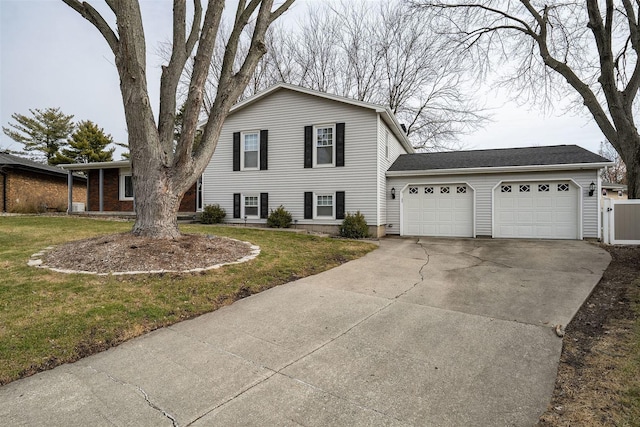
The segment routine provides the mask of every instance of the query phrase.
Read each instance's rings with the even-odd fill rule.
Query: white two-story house
[[[399,123],[388,109],[380,106],[314,91],[287,84],[279,84],[234,106],[225,122],[216,150],[209,165],[203,175],[203,204],[218,204],[228,212],[225,222],[244,224],[264,224],[270,211],[281,205],[292,214],[296,226],[318,231],[336,233],[346,213],[359,211],[364,215],[373,236],[381,236],[386,233],[387,202],[392,197],[387,188],[386,172],[399,155],[414,152]]]
[[[611,164],[608,160],[575,145],[431,153],[414,153],[402,127],[391,112],[384,107],[286,84],[278,84],[234,106],[225,122],[217,149],[203,176],[203,204],[220,204],[227,212],[226,222],[242,224],[264,224],[271,210],[281,205],[292,214],[296,227],[335,234],[346,213],[359,211],[364,215],[373,236],[392,234],[412,236],[540,238],[584,239],[600,237],[599,196],[602,192],[598,169]]]

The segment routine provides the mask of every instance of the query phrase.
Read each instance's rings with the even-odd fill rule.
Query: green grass
[[[346,261],[361,257],[376,247],[369,243],[257,229],[196,225],[188,225],[181,228],[183,232],[214,234],[251,242],[262,247],[259,257],[247,263],[227,266],[210,272],[194,274],[165,274],[130,276],[91,276],[76,274],[67,275],[26,266],[31,255],[47,246],[104,234],[111,234],[130,230],[132,223],[83,218],[26,216],[22,217],[0,217],[0,384],[5,384],[18,378],[68,362],[108,348],[145,332],[214,310],[243,296],[332,268]]]

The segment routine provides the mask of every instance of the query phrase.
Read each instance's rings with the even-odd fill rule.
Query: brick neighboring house
[[[102,162],[83,164],[66,164],[60,166],[69,171],[82,171],[88,176],[87,191],[87,199],[86,212],[92,214],[101,214],[134,215],[134,196],[131,178],[131,166],[129,160],[124,161]],[[183,214],[195,214],[199,209],[198,182],[186,192],[180,205],[179,212]],[[75,199],[75,184],[70,190]]]
[[[0,151],[0,204],[3,212],[12,212],[25,213],[49,211],[66,211],[68,207],[68,173],[60,168],[39,163]],[[73,202],[85,203],[87,195],[86,188],[87,179],[74,174],[73,179],[75,190]]]

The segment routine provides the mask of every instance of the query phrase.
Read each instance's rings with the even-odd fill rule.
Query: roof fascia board
[[[126,161],[103,162],[85,163],[61,164],[60,167],[66,170],[84,170],[105,169],[120,168],[127,167],[131,167],[130,161],[126,160]]]
[[[380,113],[383,119],[392,129],[392,130],[403,146],[408,153],[416,153],[408,138],[405,132],[403,131],[401,126],[394,114],[393,114],[389,108],[385,108],[384,112]]]
[[[442,169],[422,170],[398,171],[387,171],[385,176],[393,177],[423,175],[451,175],[474,174],[500,173],[519,172],[547,171],[564,170],[597,169],[613,165],[613,162],[602,162],[600,163],[588,163],[566,164],[542,165],[513,166],[491,167],[465,168]]]

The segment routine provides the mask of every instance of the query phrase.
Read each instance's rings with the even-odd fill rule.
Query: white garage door
[[[473,237],[473,190],[465,184],[455,184],[445,185],[440,184],[436,185],[420,185],[407,187],[403,193],[403,235],[424,236]]]
[[[494,191],[494,237],[514,238],[578,239],[579,235],[578,231],[579,217],[578,200],[579,190],[574,184],[568,181],[556,182],[508,182],[500,184]]]

